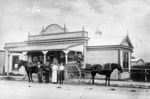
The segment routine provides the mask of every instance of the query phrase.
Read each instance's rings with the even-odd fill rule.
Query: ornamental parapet
[[[78,31],[76,32],[71,32],[63,33],[51,34],[37,35],[33,35],[28,37],[29,42],[30,41],[39,40],[51,40],[58,39],[71,38],[83,38],[88,37],[88,32],[84,31]]]

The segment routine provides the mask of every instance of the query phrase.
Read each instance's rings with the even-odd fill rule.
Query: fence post
[[[145,68],[145,81],[147,81],[147,73]]]

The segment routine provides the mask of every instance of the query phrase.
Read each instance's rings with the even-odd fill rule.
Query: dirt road
[[[30,83],[22,81],[6,81],[0,80],[0,99],[150,99],[150,89],[129,88],[113,87],[102,86],[86,85],[69,85],[65,84],[60,87],[62,88],[56,88],[60,85],[56,84],[46,84],[44,83],[40,84],[36,82],[32,83]]]

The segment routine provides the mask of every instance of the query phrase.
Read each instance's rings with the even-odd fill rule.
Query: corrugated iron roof
[[[133,46],[128,36],[103,36],[103,35],[99,37],[95,37],[90,40],[88,44],[88,46],[99,46],[112,45],[123,45],[123,43],[127,41],[132,48],[133,48]]]
[[[112,36],[99,36],[101,37],[96,37],[91,39],[88,44],[89,46],[93,45],[91,46],[95,45],[99,46],[104,45],[120,45],[124,39],[126,37],[124,36],[116,36],[118,37]]]

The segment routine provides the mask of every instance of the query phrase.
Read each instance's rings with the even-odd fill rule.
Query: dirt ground
[[[150,89],[148,88],[134,88],[120,87],[110,86],[92,85],[82,85],[66,84],[62,85],[60,89],[59,87],[59,84],[51,84],[53,83],[46,84],[44,83],[40,84],[37,82],[29,83],[26,81],[10,81],[0,80],[0,99],[150,99]]]

